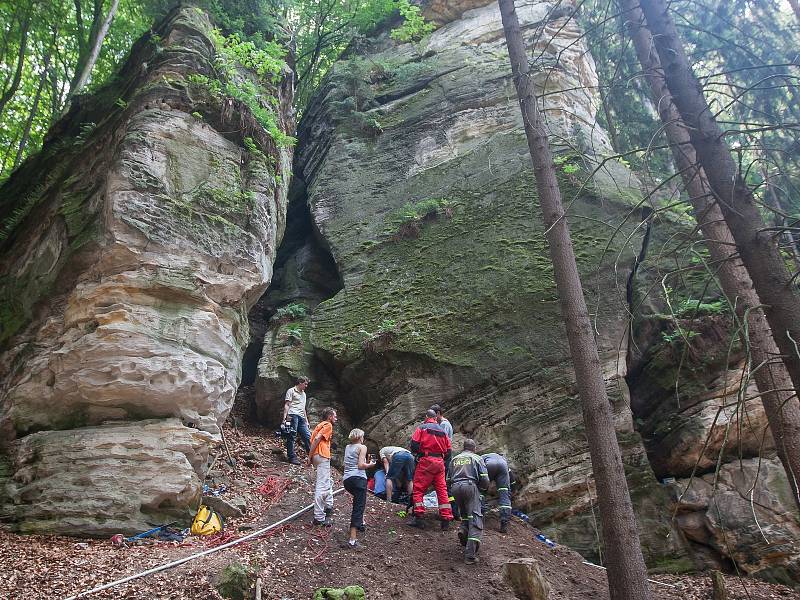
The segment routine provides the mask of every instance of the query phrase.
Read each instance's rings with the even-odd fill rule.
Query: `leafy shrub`
[[[662,340],[667,343],[671,343],[685,339],[688,340],[701,335],[699,332],[683,328],[679,326],[674,330],[670,332],[661,332]]]
[[[364,337],[362,341],[362,348],[365,352],[380,353],[390,348],[398,333],[399,327],[396,321],[392,319],[383,319],[377,330],[373,332],[361,329],[360,332]]]
[[[413,5],[407,0],[398,0],[397,4],[397,8],[404,19],[403,24],[391,31],[390,36],[394,39],[403,42],[408,42],[414,40],[418,40],[430,33],[435,29],[435,24],[425,20],[421,13],[420,7]]]
[[[675,309],[673,314],[677,317],[681,317],[685,318],[706,315],[716,315],[723,314],[726,309],[726,304],[724,300],[717,300],[706,303],[690,298],[683,300]]]
[[[423,222],[435,219],[441,216],[449,217],[452,216],[453,206],[451,202],[445,199],[427,199],[414,203],[407,203],[390,219],[390,223],[396,228],[395,238],[417,238],[422,227]]]
[[[293,344],[297,345],[302,343],[302,336],[303,332],[302,327],[299,323],[289,323],[285,328],[285,332],[287,337]]]
[[[292,146],[297,140],[281,131],[274,110],[267,102],[273,98],[263,99],[263,93],[255,83],[239,71],[241,67],[256,73],[260,81],[267,83],[277,83],[286,67],[284,57],[287,51],[282,45],[275,42],[262,42],[259,47],[250,41],[245,41],[236,33],[226,36],[222,35],[218,30],[213,30],[212,37],[216,49],[215,66],[219,78],[212,78],[199,74],[191,74],[186,78],[189,83],[203,87],[211,94],[221,99],[228,97],[240,101],[248,107],[256,120],[269,134],[278,146]]]
[[[278,309],[274,315],[274,319],[282,321],[291,321],[305,317],[307,313],[307,307],[301,303],[291,303]]]

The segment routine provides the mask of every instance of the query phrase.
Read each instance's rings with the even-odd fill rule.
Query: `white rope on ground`
[[[666,583],[657,581],[652,579],[646,579],[650,582],[655,584],[672,588],[678,588],[678,586],[671,584]],[[587,561],[583,561],[583,564],[607,571],[607,568]]]
[[[175,567],[200,557],[208,555],[228,548],[257,537],[293,519],[312,508],[315,505],[311,504],[271,525],[240,538],[219,546],[150,569],[94,588],[66,598],[63,600],[75,600],[97,592],[105,590],[127,582]],[[334,496],[345,490],[340,488],[332,493]]]

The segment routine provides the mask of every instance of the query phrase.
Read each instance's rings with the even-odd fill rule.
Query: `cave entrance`
[[[311,315],[318,304],[334,296],[342,287],[341,278],[330,252],[316,230],[308,205],[304,182],[295,176],[290,188],[285,232],[275,260],[272,280],[266,291],[249,312],[250,342],[244,353],[242,367],[242,382],[236,401],[244,404],[250,416],[263,425],[277,427],[281,419],[285,391],[293,385],[296,377],[303,375],[310,377],[308,412],[312,423],[324,407],[330,405],[341,409],[338,378],[316,354],[311,344]]]

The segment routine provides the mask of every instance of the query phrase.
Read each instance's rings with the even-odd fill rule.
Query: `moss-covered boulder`
[[[256,570],[249,566],[235,560],[230,563],[219,573],[215,587],[222,597],[231,600],[245,600],[250,598],[252,594],[251,589],[254,585],[256,574]]]
[[[313,600],[364,600],[366,597],[364,589],[360,586],[354,585],[343,588],[320,588],[315,591],[313,598]]]

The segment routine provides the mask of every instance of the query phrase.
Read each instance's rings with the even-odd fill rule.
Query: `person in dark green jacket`
[[[458,534],[460,542],[465,546],[464,556],[466,564],[475,564],[478,560],[477,554],[479,550],[483,528],[483,518],[480,492],[488,489],[489,479],[487,469],[481,457],[475,454],[476,444],[473,439],[466,439],[463,444],[464,451],[452,459],[449,477],[452,494],[458,507],[461,518],[461,526]]]

